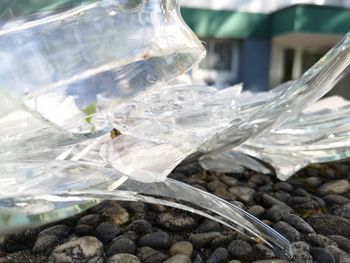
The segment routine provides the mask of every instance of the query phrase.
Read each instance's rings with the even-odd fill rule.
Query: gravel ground
[[[140,262],[149,263],[158,262],[175,263],[228,262],[232,263],[245,262],[274,263],[289,262],[350,262],[350,162],[340,162],[324,165],[313,165],[303,170],[287,182],[281,182],[274,177],[247,171],[242,174],[218,174],[204,171],[195,163],[179,166],[171,176],[199,188],[215,194],[243,208],[280,232],[291,241],[295,257],[290,261],[278,259],[268,247],[252,242],[236,232],[210,220],[183,211],[156,205],[150,205],[138,202],[124,202],[106,201],[84,213],[69,219],[36,229],[32,229],[4,237],[0,245],[0,262],[37,263],[43,262],[136,263]]]

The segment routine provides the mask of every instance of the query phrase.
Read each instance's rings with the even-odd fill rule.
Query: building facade
[[[207,47],[208,54],[205,60],[196,68],[192,72],[192,78],[197,81],[227,85],[243,82],[246,88],[252,90],[267,90],[285,81],[298,78],[328,50],[338,42],[350,29],[350,0],[219,0],[182,0],[182,13],[185,20],[193,30],[204,42]],[[344,80],[344,85],[350,81]]]

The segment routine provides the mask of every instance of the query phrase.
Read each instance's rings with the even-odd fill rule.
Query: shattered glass
[[[105,199],[136,201],[162,204],[193,212],[220,222],[265,243],[281,256],[291,257],[291,248],[289,242],[265,224],[239,208],[217,197],[167,177],[174,168],[184,160],[198,160],[205,169],[220,171],[240,171],[241,166],[267,173],[272,171],[257,159],[270,163],[280,178],[285,179],[308,163],[334,160],[349,157],[348,144],[349,133],[348,118],[349,105],[346,101],[342,107],[327,109],[322,108],[305,109],[322,97],[348,72],[350,57],[348,35],[301,78],[264,93],[243,92],[241,84],[221,90],[214,87],[178,84],[169,84],[201,61],[205,54],[202,44],[182,21],[177,0],[133,0],[67,1],[54,5],[49,1],[40,1],[33,7],[21,1],[7,1],[0,17],[0,112],[0,232],[5,233],[58,220],[79,213]]]

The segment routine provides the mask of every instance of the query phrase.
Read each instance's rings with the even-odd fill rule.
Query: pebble
[[[195,231],[197,233],[202,233],[214,231],[219,231],[220,229],[220,224],[212,220],[208,219],[204,219],[204,220]]]
[[[327,195],[323,198],[326,203],[332,206],[336,205],[337,206],[345,205],[346,203],[350,203],[350,199],[347,198],[340,195],[339,195],[329,194],[331,195]]]
[[[307,251],[300,249],[295,249],[297,250],[293,250],[293,262],[298,263],[313,263],[313,259],[311,254]]]
[[[77,223],[77,225],[88,225],[94,227],[95,227],[99,224],[101,220],[100,221],[100,216],[97,214],[90,214],[81,218]]]
[[[345,237],[350,238],[350,220],[341,217],[325,214],[321,215],[318,215],[310,217],[307,221],[316,232],[323,235],[341,235]]]
[[[304,234],[314,233],[315,232],[311,226],[304,220],[298,216],[294,214],[289,214],[283,217],[283,218],[285,222],[286,222],[299,231]]]
[[[225,189],[227,186],[222,182],[218,180],[214,180],[207,184],[207,186],[206,186],[209,191],[214,192],[218,189]]]
[[[273,188],[276,192],[277,191],[281,190],[282,191],[290,192],[294,190],[294,187],[290,184],[286,182],[280,182],[276,183],[273,187]]]
[[[331,235],[327,237],[329,238],[335,242],[338,246],[341,249],[348,253],[350,253],[350,239],[347,238],[339,235]]]
[[[191,242],[185,241],[181,241],[176,243],[170,248],[170,255],[173,256],[179,254],[188,255],[186,256],[191,256],[193,252],[193,246]]]
[[[123,238],[118,238],[114,241],[112,243],[108,248],[106,253],[107,257],[110,257],[116,254],[126,253],[127,254],[133,254],[136,252],[137,248],[135,242],[126,238],[122,237]]]
[[[280,221],[275,224],[274,225],[274,229],[280,233],[282,235],[287,238],[291,242],[300,240],[302,236],[301,236],[300,232],[293,227],[287,223],[283,221]]]
[[[121,232],[121,228],[117,225],[110,222],[104,222],[102,223],[96,227],[95,232],[96,237],[104,243],[107,244],[114,238],[118,236]]]
[[[168,233],[164,232],[157,232],[153,233],[147,234],[141,237],[138,242],[140,246],[150,247],[156,249],[165,249],[170,247],[171,245],[171,239]]]
[[[201,248],[206,246],[207,245],[216,238],[222,236],[220,232],[214,231],[215,232],[199,233],[195,234],[191,234],[189,237],[189,239],[192,243],[195,248]]]
[[[133,231],[140,235],[148,234],[153,232],[153,228],[150,222],[147,221],[143,219],[138,219],[140,220],[136,220],[127,226],[126,229],[128,231]]]
[[[141,263],[141,262],[135,255],[122,253],[121,254],[117,254],[109,258],[108,257],[107,263]]]
[[[163,213],[158,216],[158,222],[159,226],[167,229],[173,231],[184,231],[190,229],[191,229],[197,226],[197,222],[196,221],[192,216],[185,212],[174,212],[173,211],[169,212]]]
[[[0,262],[3,263],[46,263],[47,261],[47,257],[43,255],[40,255],[31,253],[31,251],[27,250],[23,250],[25,251],[20,251],[15,253],[9,254],[4,258],[3,262],[1,257],[0,259]]]
[[[335,180],[324,184],[320,186],[320,187],[318,190],[319,193],[323,195],[332,194],[343,194],[349,191],[350,189],[350,184],[348,180],[342,179],[344,180]]]
[[[271,259],[275,258],[275,255],[273,251],[269,248],[263,244],[256,244],[254,247],[254,255],[256,258],[263,259]]]
[[[266,193],[265,193],[261,195],[261,200],[266,206],[271,207],[275,205],[287,206],[285,205],[286,204],[277,199]]]
[[[321,247],[326,247],[330,245],[334,245],[337,246],[336,242],[327,237],[320,234],[313,233],[311,234],[307,234],[309,235],[305,236],[305,240],[309,242],[311,245]]]
[[[318,187],[322,184],[322,180],[318,177],[317,176],[315,177],[309,177],[304,180],[307,185],[311,187]]]
[[[247,210],[247,212],[260,219],[264,216],[265,212],[265,208],[262,208],[264,207],[257,205],[255,205],[251,207]]]
[[[165,261],[168,257],[164,254],[149,247],[142,247],[139,252],[139,257],[143,263],[157,263]]]
[[[192,262],[190,257],[186,255],[179,254],[174,256],[173,256],[162,263],[190,263]]]
[[[329,249],[325,248],[316,247],[312,247],[310,251],[311,251],[311,255],[313,256],[314,260],[318,261],[316,262],[319,263],[334,263],[336,262],[334,257],[332,253],[331,253]]]
[[[53,250],[49,257],[48,262],[51,263],[58,263],[71,262],[76,263],[81,262],[85,262],[104,263],[104,255],[103,244],[99,240],[94,237],[90,236],[85,236],[87,237],[82,237],[68,242],[61,245]]]
[[[227,249],[222,247],[218,247],[220,248],[215,249],[210,255],[206,261],[206,263],[218,263],[225,262],[229,257],[229,253]]]
[[[220,178],[220,179],[223,183],[229,187],[231,187],[236,186],[239,182],[236,178],[229,176],[225,175],[221,175]]]
[[[90,225],[84,224],[78,224],[80,225],[76,225],[76,227],[74,229],[74,233],[81,236],[91,235],[93,233],[94,227]]]
[[[307,243],[303,241],[295,241],[297,242],[292,242],[291,244],[293,251],[296,250],[302,250],[310,252],[310,245]]]
[[[336,262],[343,263],[350,263],[350,255],[348,254],[344,251],[335,246],[329,246],[327,247],[333,255],[335,259]]]
[[[251,245],[247,242],[243,240],[235,240],[230,243],[228,247],[228,251],[232,258],[242,258],[247,257],[252,253],[252,249]]]
[[[274,222],[277,222],[284,219],[286,217],[291,213],[294,211],[289,207],[285,205],[274,205],[269,209],[267,210],[266,215],[267,218]]]
[[[125,208],[121,207],[119,203],[116,201],[110,201],[105,204],[101,212],[101,217],[103,220],[107,220],[117,225],[122,225],[128,222],[129,222],[130,217],[128,212]],[[129,203],[133,203],[135,202],[131,202]]]
[[[237,187],[232,187],[228,190],[235,195],[236,195],[237,199],[243,202],[247,203],[252,201],[253,200],[256,193],[254,189],[246,187],[236,186]]]
[[[350,203],[348,203],[336,209],[333,213],[334,215],[349,219],[350,219]]]

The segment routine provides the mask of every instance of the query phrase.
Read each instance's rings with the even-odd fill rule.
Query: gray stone
[[[149,247],[156,249],[165,249],[170,247],[171,245],[171,240],[169,234],[165,232],[157,232],[153,233],[147,234],[141,237],[138,242],[140,246]]]
[[[279,182],[275,184],[273,188],[276,191],[281,191],[279,190],[283,191],[290,192],[294,190],[294,187],[290,184],[286,182]]]
[[[28,250],[24,250],[26,251],[21,251],[9,254],[2,258],[0,256],[0,262],[3,263],[47,263],[47,257],[45,256],[32,253]]]
[[[313,233],[315,232],[311,226],[308,223],[298,216],[294,214],[289,214],[283,217],[283,218],[285,222],[286,222],[296,229],[302,233],[306,234]]]
[[[94,227],[90,225],[84,224],[78,224],[74,229],[74,233],[81,236],[84,236],[93,234]]]
[[[51,235],[43,235],[39,236],[34,245],[32,250],[33,250],[34,253],[42,253],[48,255],[51,253],[55,246],[56,246],[60,243],[61,239],[60,240],[57,236]]]
[[[274,253],[271,249],[266,246],[262,244],[258,244],[254,246],[254,255],[256,258],[263,259],[271,259],[275,258],[275,254]]]
[[[329,249],[333,255],[335,259],[336,262],[343,263],[350,263],[350,255],[344,251],[335,246],[328,246],[327,249]]]
[[[160,214],[158,217],[158,225],[162,227],[172,231],[182,231],[192,229],[197,226],[197,222],[196,221],[192,216],[187,213],[183,212],[175,212],[171,211],[173,212],[168,212]]]
[[[110,257],[116,254],[134,254],[136,251],[136,245],[133,241],[126,238],[119,238],[112,242],[112,244],[108,247],[107,252],[107,257]]]
[[[141,263],[141,262],[135,255],[120,253],[122,254],[117,254],[109,258],[108,257],[107,263]]]
[[[189,256],[191,256],[193,252],[193,247],[192,243],[191,243],[187,241],[182,241],[175,243],[170,249],[170,255],[175,256],[173,255],[181,254]]]
[[[95,232],[96,237],[104,243],[107,244],[114,238],[118,236],[121,232],[121,228],[117,225],[110,222],[104,222],[102,223],[96,227]]]
[[[326,247],[330,245],[334,245],[337,246],[336,242],[327,237],[320,234],[313,233],[311,234],[307,234],[309,235],[305,236],[306,241],[311,244],[311,245],[321,247]]]
[[[301,235],[300,232],[293,227],[287,223],[283,221],[279,221],[274,225],[274,229],[289,240],[290,241],[292,242],[297,241],[301,239]]]
[[[333,213],[334,215],[349,219],[350,219],[350,203],[346,203],[348,204],[341,206],[334,211]]]
[[[168,257],[164,254],[149,247],[142,247],[139,252],[139,257],[143,263],[157,263],[165,261]]]
[[[311,254],[315,260],[319,263],[335,263],[335,259],[333,255],[330,251],[330,250],[326,248],[314,247],[312,248],[311,249]]]
[[[97,214],[91,214],[87,215],[81,218],[80,219],[77,224],[78,225],[82,224],[84,225],[88,225],[94,227],[96,227],[100,222],[100,216]]]
[[[101,217],[103,220],[107,220],[116,225],[122,225],[128,222],[129,222],[130,218],[128,211],[124,208],[120,206],[120,204],[116,201],[110,201],[106,203],[101,211]],[[130,202],[130,204],[134,203],[135,202]]]
[[[293,251],[293,262],[298,263],[313,263],[313,259],[310,253],[307,251],[299,249],[297,249]]]
[[[191,234],[189,237],[189,239],[192,243],[194,247],[199,248],[205,247],[207,245],[216,238],[220,237],[221,235],[221,233],[217,232],[209,232],[205,233]]]
[[[313,216],[308,219],[308,222],[313,228],[317,233],[324,235],[341,235],[350,238],[350,220],[341,217],[325,214],[323,215],[319,215]]]
[[[222,247],[215,249],[210,255],[207,260],[206,263],[219,263],[224,262],[229,258],[229,254],[228,250]]]
[[[331,235],[327,237],[329,238],[335,242],[337,242],[336,243],[340,249],[344,250],[345,252],[350,253],[350,239],[347,238],[339,235]]]
[[[303,241],[298,241],[291,243],[291,244],[293,251],[296,250],[303,250],[309,252],[310,252],[310,245],[307,243]]]
[[[285,205],[274,205],[269,209],[268,209],[266,213],[266,217],[270,220],[274,222],[277,222],[284,219],[286,217],[291,213],[294,211],[289,207]]]
[[[343,194],[349,191],[350,189],[350,184],[348,180],[342,179],[344,180],[337,180],[326,183],[321,186],[318,191],[319,191],[319,193],[323,195],[332,194]]]
[[[100,263],[104,262],[104,257],[103,244],[97,239],[94,237],[89,236],[85,237],[82,237],[69,242],[65,243],[54,249],[49,258],[47,262],[51,263]]]
[[[257,205],[250,207],[247,212],[260,219],[262,218],[265,213],[265,208],[261,206]]]
[[[220,178],[220,179],[223,183],[229,187],[231,187],[236,186],[239,182],[236,178],[229,176],[225,175],[221,175]]]
[[[243,240],[235,240],[230,243],[228,247],[228,251],[231,256],[231,257],[241,259],[239,258],[247,257],[252,253],[252,249],[251,245],[247,242]]]
[[[241,201],[246,203],[251,202],[254,198],[256,192],[254,191],[256,190],[247,187],[243,187],[237,186],[236,187],[232,187],[228,190],[235,195],[236,195],[237,199]]]
[[[186,255],[179,254],[174,256],[173,256],[162,263],[190,263],[192,262],[190,257]]]
[[[59,237],[66,237],[70,234],[72,229],[68,226],[63,224],[59,224],[52,227],[50,227],[42,231],[38,234],[38,236],[51,235],[53,235]]]
[[[350,202],[350,199],[347,198],[343,196],[339,195],[329,194],[331,195],[328,195],[323,198],[327,204],[331,205],[332,206],[336,205],[339,206],[344,205]]]
[[[284,203],[277,199],[266,193],[265,193],[261,195],[261,200],[266,206],[270,207],[276,205],[287,206]]]
[[[136,220],[127,226],[126,231],[133,231],[140,235],[143,235],[148,234],[153,232],[153,228],[150,222],[147,221],[143,219],[138,219],[140,220]]]
[[[204,220],[195,231],[197,233],[202,233],[214,231],[219,231],[220,229],[220,225],[216,222],[210,219],[204,219]]]

